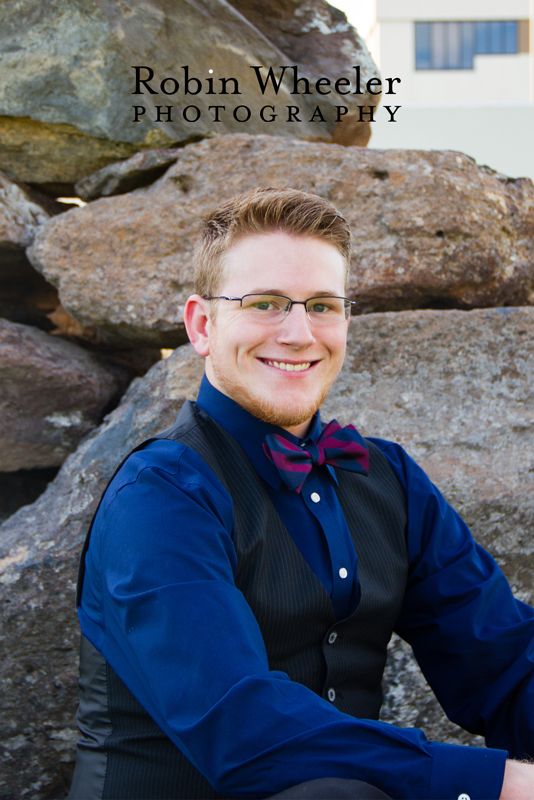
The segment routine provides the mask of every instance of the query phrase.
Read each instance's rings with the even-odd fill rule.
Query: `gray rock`
[[[424,311],[367,315],[352,319],[346,363],[322,411],[325,419],[351,420],[365,433],[400,441],[418,459],[470,524],[477,539],[499,558],[518,596],[530,602],[534,600],[532,561],[534,547],[524,531],[532,529],[534,514],[534,308],[508,310]],[[0,663],[0,685],[9,702],[0,711],[1,742],[11,758],[0,769],[0,791],[18,797],[31,784],[37,800],[59,785],[73,759],[75,734],[77,628],[74,610],[74,587],[78,558],[84,536],[100,495],[117,464],[132,447],[171,423],[185,398],[195,398],[204,364],[187,345],[153,367],[143,379],[134,381],[117,409],[68,457],[54,482],[32,506],[21,509],[0,527],[0,641],[10,643]],[[402,725],[420,724],[433,739],[455,743],[478,742],[446,721],[405,649],[393,642],[384,716]]]
[[[39,467],[59,466],[69,453],[73,452],[81,439],[98,425],[106,409],[116,404],[128,380],[127,372],[114,365],[106,365],[98,358],[73,344],[51,336],[39,330],[0,319],[0,370],[2,377],[2,393],[0,399],[0,471],[8,472]]]
[[[75,187],[76,195],[86,201],[90,201],[102,196],[108,196],[125,193],[152,183],[164,174],[168,167],[178,159],[178,149],[157,149],[138,152],[129,159],[112,164],[88,176],[77,183]]]
[[[366,87],[368,81],[377,77],[376,67],[363,40],[352,26],[348,24],[344,12],[322,0],[272,0],[266,3],[255,0],[233,0],[232,5],[241,13],[283,53],[290,57],[291,63],[301,65],[304,74],[315,81],[323,76],[340,76],[354,75],[353,66],[359,64],[361,72],[361,86]],[[335,127],[332,141],[339,144],[366,146],[371,135],[371,125],[364,114],[361,122],[358,106],[377,106],[381,95],[370,94],[364,89],[362,95],[338,95],[334,93],[321,98],[321,106],[325,101],[333,108],[344,103],[349,111]],[[376,92],[378,87],[372,83],[372,91]]]
[[[0,153],[0,168],[8,170],[10,177],[46,185],[50,191],[73,183],[115,160],[127,158],[140,149],[194,141],[203,137],[243,131],[330,140],[336,128],[336,102],[351,108],[351,118],[343,126],[345,143],[364,143],[354,116],[355,104],[376,104],[378,98],[365,92],[360,96],[323,95],[313,89],[310,95],[291,96],[291,86],[285,84],[278,94],[269,87],[263,95],[251,66],[291,65],[295,63],[226,0],[149,0],[124,6],[111,0],[18,0],[0,5],[0,140],[6,151]],[[332,59],[332,68],[342,65],[344,72],[325,75],[333,81],[343,76],[354,78],[353,65],[362,65],[364,82],[378,74],[365,46],[340,12],[336,12],[329,41],[338,54]],[[311,20],[305,13],[299,30],[299,11],[303,3],[295,4],[293,35],[318,38],[309,29],[333,15],[328,4],[317,0]],[[154,95],[143,85],[137,95],[134,66],[152,69]],[[227,93],[219,96],[219,78],[237,78],[240,94],[234,94],[232,82]],[[187,65],[190,77],[201,80],[199,94],[191,83],[191,93],[185,94],[183,65]],[[259,110],[267,104],[278,108],[272,121],[262,121]],[[287,104],[300,107],[300,122],[287,121]],[[310,121],[317,103],[323,107],[324,122],[317,116]],[[221,105],[219,123],[208,106]],[[298,74],[313,79],[307,68],[309,57]],[[135,123],[133,105],[145,110]],[[214,90],[210,92],[208,67],[213,70]],[[182,114],[187,104],[199,109],[197,121],[195,110]],[[239,105],[250,109],[250,120],[243,108],[233,113]],[[149,69],[140,71],[141,79],[150,76]],[[178,81],[180,88],[173,93],[173,79]],[[364,141],[370,131],[363,123]],[[172,119],[166,122],[169,105]],[[163,90],[159,85],[168,78]]]
[[[177,162],[154,185],[117,197],[104,198],[53,219],[41,230],[28,254],[34,266],[58,289],[64,308],[84,325],[94,327],[106,341],[122,346],[146,346],[173,347],[186,341],[181,314],[186,299],[193,291],[192,252],[202,219],[212,207],[239,192],[263,185],[293,186],[314,192],[332,201],[348,218],[355,234],[348,294],[356,301],[358,313],[426,307],[470,307],[502,305],[527,305],[534,302],[534,187],[528,179],[508,180],[459,153],[432,151],[380,151],[318,143],[305,143],[285,138],[241,134],[208,140],[180,149]]]
[[[31,265],[26,257],[25,250],[32,243],[36,230],[50,219],[50,212],[57,213],[59,204],[51,204],[47,198],[36,198],[32,192],[12,182],[0,172],[0,316],[15,322],[36,325],[45,329],[53,327],[46,317],[59,303],[57,292]]]

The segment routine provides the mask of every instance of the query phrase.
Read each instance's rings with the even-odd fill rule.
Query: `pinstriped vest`
[[[377,719],[382,701],[381,682],[387,646],[403,600],[408,566],[405,538],[406,502],[404,493],[385,456],[371,442],[369,477],[336,468],[337,493],[357,553],[361,598],[352,616],[337,622],[328,593],[304,559],[278,515],[260,479],[241,447],[225,430],[192,403],[186,402],[173,427],[155,437],[172,439],[194,449],[209,466],[232,497],[235,516],[235,545],[238,561],[236,586],[242,591],[257,620],[263,636],[271,670],[279,670],[331,702],[340,710],[355,717]],[[76,768],[69,800],[168,800],[221,797],[157,726],[94,647],[82,637],[78,722],[83,736],[78,744]],[[81,558],[78,599],[81,595],[89,533]]]

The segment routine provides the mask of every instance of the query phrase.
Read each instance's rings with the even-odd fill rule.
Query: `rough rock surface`
[[[178,150],[162,148],[138,152],[128,160],[116,162],[88,176],[77,183],[75,187],[76,195],[86,201],[90,201],[102,196],[108,196],[126,193],[134,189],[149,185],[159,178],[178,157]]]
[[[476,538],[491,550],[501,562],[517,594],[524,600],[534,601],[533,569],[534,547],[525,533],[534,523],[534,308],[469,311],[422,311],[362,316],[352,320],[346,364],[324,408],[324,416],[354,421],[364,433],[398,440],[418,459],[471,525]],[[42,798],[63,780],[57,762],[65,775],[73,758],[77,633],[74,610],[74,587],[78,556],[85,532],[100,495],[115,466],[134,445],[170,424],[185,399],[195,397],[204,366],[188,345],[153,367],[143,380],[133,382],[118,408],[68,458],[54,481],[34,505],[20,510],[0,527],[0,641],[10,643],[1,660],[0,686],[9,703],[0,709],[0,726],[8,759],[0,770],[0,793],[28,796],[28,786],[35,785],[31,798]],[[452,742],[473,741],[471,737],[446,723],[406,651],[393,644],[384,715],[400,724],[423,725],[429,737]]]
[[[154,148],[170,144],[169,137],[158,131],[150,131],[143,143],[118,142],[90,135],[67,123],[47,123],[25,117],[0,116],[0,167],[10,179],[36,184],[53,197],[73,195],[75,182],[113,162],[131,157],[144,146]]]
[[[32,243],[36,230],[50,219],[49,211],[27,190],[9,180],[0,171],[0,317],[26,324],[31,324],[46,328],[53,327],[45,315],[58,305],[57,291],[31,265],[26,258],[25,249]],[[57,213],[59,204],[53,204],[51,209],[49,198],[42,198],[51,211]]]
[[[98,425],[105,411],[117,401],[128,380],[127,372],[115,365],[106,365],[96,357],[68,342],[50,336],[36,329],[0,319],[0,372],[2,388],[0,399],[0,471],[7,472],[30,468],[59,466],[76,447],[81,439]]]
[[[367,143],[370,126],[354,122],[355,105],[377,104],[377,98],[364,93],[359,96],[317,93],[313,85],[311,95],[290,95],[291,86],[285,84],[278,94],[269,88],[262,94],[251,65],[273,66],[296,64],[290,55],[279,48],[225,0],[154,0],[124,5],[108,0],[17,0],[0,5],[0,141],[7,149],[0,156],[0,168],[8,170],[10,177],[58,188],[76,181],[115,160],[126,158],[143,147],[183,143],[223,133],[251,132],[330,140],[336,128],[336,104],[352,109],[338,129],[343,132],[343,143]],[[363,82],[379,75],[363,43],[341,12],[334,12],[324,1],[314,0],[313,10],[307,10],[302,2],[293,4],[292,38],[308,42],[318,52],[333,49],[330,59],[323,53],[322,64],[336,70],[326,78],[354,77],[353,65],[361,65]],[[150,67],[154,73],[154,92],[135,95],[135,73],[132,65]],[[189,67],[189,76],[200,79],[202,90],[185,93],[183,64]],[[238,78],[240,94],[234,94],[231,82],[227,93],[220,95],[219,78]],[[301,122],[287,121],[287,104],[301,107]],[[278,116],[262,121],[259,110],[266,105],[276,105]],[[309,56],[301,46],[303,62],[299,75],[314,78],[308,68]],[[143,106],[147,111],[134,123],[133,105]],[[174,91],[172,80],[160,91],[160,83],[167,78],[178,80],[179,89]],[[317,103],[322,106],[324,121],[317,116],[310,121]],[[209,106],[223,105],[218,123]],[[181,113],[188,104],[200,109],[197,121],[195,111]],[[237,105],[250,108],[250,120],[243,109],[232,115]],[[205,81],[214,77],[213,93]],[[171,120],[167,121],[167,107],[172,105]]]
[[[508,180],[458,153],[433,151],[371,150],[244,134],[207,140],[181,149],[176,163],[154,185],[117,197],[103,198],[52,220],[42,229],[28,253],[32,262],[58,290],[64,307],[83,324],[96,328],[107,341],[122,344],[172,347],[186,340],[181,317],[183,304],[193,289],[191,256],[201,219],[213,206],[239,192],[263,185],[296,186],[329,199],[347,216],[355,233],[349,289],[360,313],[423,307],[461,307],[525,304],[534,303],[534,187],[528,179]]]
[[[376,68],[364,42],[353,27],[348,24],[344,12],[320,0],[271,0],[267,3],[257,0],[233,0],[232,5],[296,64],[301,65],[305,74],[315,81],[323,76],[338,77],[353,75],[353,65],[359,65],[361,70],[361,86],[365,88],[367,81],[376,77]],[[333,141],[340,144],[366,146],[371,135],[371,126],[369,122],[361,121],[358,106],[378,105],[380,98],[365,91],[361,96],[330,94],[326,99],[333,106],[346,104],[350,111],[334,129]],[[371,91],[376,92],[378,87],[372,84]]]

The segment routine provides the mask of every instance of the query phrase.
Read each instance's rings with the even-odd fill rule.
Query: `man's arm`
[[[406,490],[408,501],[408,542],[410,573],[404,602],[397,626],[398,633],[411,644],[418,662],[449,718],[470,732],[485,735],[488,746],[506,749],[511,757],[520,759],[534,757],[534,609],[514,598],[507,580],[493,558],[474,542],[466,524],[447,503],[420,467],[398,445],[376,441],[390,461]],[[512,774],[530,772],[511,766]]]
[[[232,539],[233,513],[231,499],[198,455],[177,443],[160,441],[130,458],[109,489],[96,521],[86,562],[87,570],[80,614],[82,629],[158,725],[221,793],[237,797],[265,796],[312,778],[333,776],[364,779],[397,798],[455,800],[463,792],[475,800],[497,800],[501,790],[505,755],[500,752],[428,742],[420,730],[399,729],[379,721],[355,719],[341,712],[302,685],[290,681],[284,673],[270,671],[262,637],[253,614],[233,581],[237,565]]]

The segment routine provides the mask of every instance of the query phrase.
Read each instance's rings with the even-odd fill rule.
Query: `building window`
[[[491,21],[455,22],[415,22],[416,57],[416,70],[473,69],[474,56],[478,54],[512,54],[524,51],[519,42],[521,21]]]

